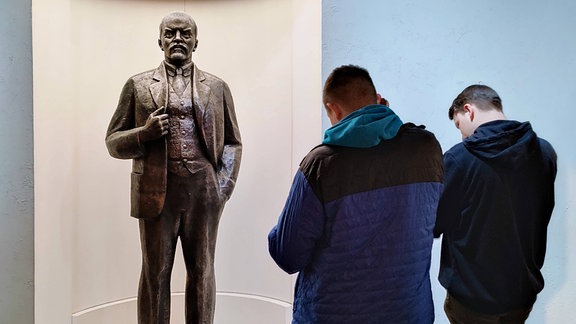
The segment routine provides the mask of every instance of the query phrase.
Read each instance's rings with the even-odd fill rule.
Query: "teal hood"
[[[383,105],[376,104],[364,107],[348,115],[336,124],[325,131],[323,144],[362,148],[366,148],[376,146],[383,140],[387,140],[395,137],[399,129],[403,124],[399,117],[388,107]]]

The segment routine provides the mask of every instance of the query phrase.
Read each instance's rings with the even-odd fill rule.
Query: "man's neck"
[[[475,118],[475,122],[477,126],[478,127],[483,124],[494,121],[499,120],[505,120],[507,119],[503,112],[495,110],[490,110],[488,111],[484,111],[479,114],[476,114]]]

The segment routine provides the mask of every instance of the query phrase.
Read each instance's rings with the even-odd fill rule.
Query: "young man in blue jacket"
[[[387,106],[379,103],[388,103],[378,95],[368,72],[363,68],[347,65],[335,69],[326,80],[323,99],[327,114],[333,126],[326,131],[322,145],[315,147],[303,160],[295,176],[288,199],[277,224],[269,234],[269,251],[276,263],[287,273],[298,273],[293,310],[293,323],[363,323],[433,323],[434,315],[429,274],[431,248],[437,204],[441,193],[443,170],[441,149],[433,134],[411,124],[403,124],[398,116]]]
[[[448,290],[444,308],[451,323],[524,323],[528,316],[539,292],[543,289],[544,281],[540,270],[543,265],[546,247],[547,228],[554,205],[554,184],[556,173],[556,153],[550,144],[536,135],[529,123],[507,120],[503,112],[501,99],[493,89],[484,85],[472,85],[463,90],[454,101],[449,110],[449,117],[462,134],[463,141],[445,153],[445,187],[439,204],[435,232],[436,238],[443,234],[439,281]]]

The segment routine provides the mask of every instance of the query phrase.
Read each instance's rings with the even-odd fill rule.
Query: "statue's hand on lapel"
[[[145,125],[144,125],[140,134],[140,139],[144,142],[154,140],[164,136],[168,134],[169,130],[169,118],[168,114],[166,114],[164,105],[150,114],[147,119]]]

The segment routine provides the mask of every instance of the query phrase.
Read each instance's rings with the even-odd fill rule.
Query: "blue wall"
[[[31,0],[1,0],[0,5],[0,67],[0,323],[33,324],[34,316],[34,265],[33,170],[32,63]]]
[[[576,214],[574,198],[576,194],[576,131],[572,124],[576,118],[576,36],[576,2],[570,0],[540,1],[471,1],[448,0],[437,1],[323,0],[323,81],[334,67],[344,64],[357,64],[369,70],[379,91],[403,120],[423,124],[436,135],[445,151],[460,140],[460,134],[447,117],[447,109],[456,95],[469,84],[482,83],[493,87],[503,99],[504,110],[508,118],[523,121],[531,121],[536,132],[554,145],[559,156],[559,171],[556,186],[556,207],[549,229],[548,253],[544,270],[546,285],[535,306],[528,323],[567,323],[576,318],[576,281],[576,243],[568,233],[576,233]],[[432,264],[433,287],[437,323],[447,323],[442,307],[445,291],[436,281],[439,255],[439,242],[435,242]]]

